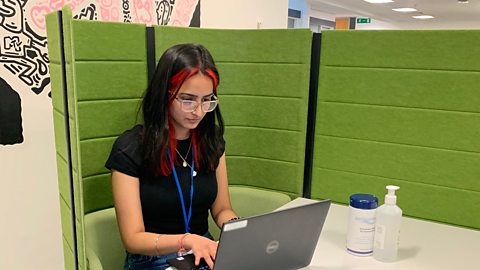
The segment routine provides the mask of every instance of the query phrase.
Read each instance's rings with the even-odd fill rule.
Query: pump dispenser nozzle
[[[392,185],[385,186],[388,191],[388,192],[385,196],[385,204],[391,205],[395,205],[396,203],[397,196],[395,195],[395,191],[399,189],[400,187]]]

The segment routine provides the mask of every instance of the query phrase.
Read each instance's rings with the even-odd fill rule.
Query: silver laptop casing
[[[305,205],[238,220],[225,223],[222,229],[214,267],[214,270],[287,270],[298,269],[309,265],[313,255],[330,206],[330,200],[324,200]]]

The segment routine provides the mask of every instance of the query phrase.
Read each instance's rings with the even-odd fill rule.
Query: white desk
[[[311,265],[300,270],[400,270],[427,270],[432,269],[437,270],[441,269],[456,270],[473,270],[480,269],[480,231],[473,230],[405,217],[402,218],[399,246],[398,261],[391,263],[383,263],[375,260],[372,256],[360,257],[349,254],[345,249],[348,215],[348,206],[332,204],[325,223],[313,257]],[[298,198],[278,209],[283,209],[306,204],[312,200]]]
[[[315,270],[331,269],[336,270],[349,270],[366,269],[371,270],[380,269],[384,270],[397,269],[407,270],[426,269],[459,269],[463,270],[472,269],[480,269],[480,231],[468,229],[431,222],[411,218],[403,217],[401,227],[398,260],[392,263],[383,263],[375,260],[372,256],[366,257],[360,257],[349,254],[345,251],[345,246],[348,217],[348,206],[332,204],[315,251],[311,265],[302,269]],[[286,207],[308,203],[307,199],[299,198],[286,205]]]

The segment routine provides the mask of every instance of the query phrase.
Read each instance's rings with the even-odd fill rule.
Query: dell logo
[[[280,245],[278,241],[274,240],[272,241],[267,245],[266,249],[266,253],[268,254],[272,254],[278,250],[279,246]]]

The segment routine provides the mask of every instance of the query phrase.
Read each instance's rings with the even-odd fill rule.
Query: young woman
[[[219,83],[219,76],[212,57],[205,47],[188,43],[170,47],[161,57],[150,85],[147,90],[142,105],[144,124],[136,126],[122,134],[115,142],[106,165],[112,172],[112,187],[117,218],[122,241],[127,252],[124,269],[164,269],[168,267],[166,260],[177,256],[177,254],[191,250],[195,256],[195,263],[198,265],[202,257],[212,269],[216,253],[217,245],[208,232],[208,211],[210,211],[219,228],[224,222],[237,218],[230,204],[224,148],[225,149],[223,120],[218,105],[216,90]]]

